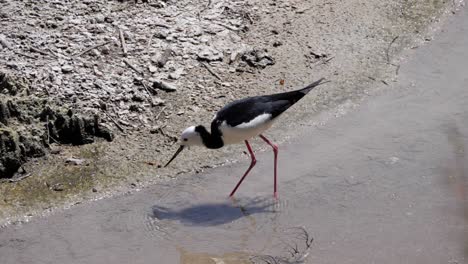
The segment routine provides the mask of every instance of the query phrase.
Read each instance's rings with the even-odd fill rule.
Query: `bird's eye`
[[[188,139],[186,138],[184,138],[183,141],[188,141]]]

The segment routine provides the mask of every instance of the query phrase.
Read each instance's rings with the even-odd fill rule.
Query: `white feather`
[[[270,114],[265,113],[265,114],[260,115],[248,122],[240,124],[234,127],[229,126],[225,121],[221,124],[220,129],[223,135],[223,142],[226,144],[232,144],[247,140],[254,137],[259,135],[263,132],[271,127],[273,123],[273,121]]]

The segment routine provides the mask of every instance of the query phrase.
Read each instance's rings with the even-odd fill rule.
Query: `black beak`
[[[167,163],[164,167],[167,167],[177,156],[184,148],[184,144],[183,146],[182,144],[173,156]]]

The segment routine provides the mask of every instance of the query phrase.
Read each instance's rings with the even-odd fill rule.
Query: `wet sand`
[[[466,223],[464,202],[466,169],[465,146],[468,142],[468,70],[468,7],[454,16],[432,43],[417,50],[401,67],[398,81],[379,95],[368,99],[352,113],[329,121],[325,125],[305,127],[302,136],[280,146],[279,175],[279,203],[272,199],[273,180],[272,153],[259,153],[257,165],[238,191],[236,201],[227,199],[227,195],[247,166],[247,161],[193,175],[185,175],[146,189],[138,193],[79,205],[46,218],[35,218],[30,223],[0,229],[0,263],[263,263],[260,256],[267,255],[286,261],[303,258],[306,263],[465,263]],[[308,251],[302,230],[295,227],[302,227],[314,240]],[[297,243],[299,254],[288,253]],[[260,141],[255,141],[254,148],[259,146]]]

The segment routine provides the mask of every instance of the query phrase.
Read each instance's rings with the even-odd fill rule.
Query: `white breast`
[[[263,132],[271,127],[273,123],[273,121],[270,114],[265,113],[259,116],[248,122],[240,124],[234,127],[229,126],[225,121],[221,124],[220,129],[223,135],[223,140],[224,144],[232,144],[241,142],[252,138],[259,135]]]

